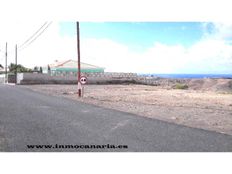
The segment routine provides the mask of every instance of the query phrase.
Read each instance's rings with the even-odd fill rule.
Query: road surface
[[[65,151],[80,152],[78,151],[91,152],[95,151],[106,152],[121,152],[125,151],[134,152],[204,152],[232,151],[232,136],[218,133],[169,123],[153,119],[142,117],[127,113],[82,103],[77,101],[61,97],[54,97],[32,91],[21,86],[0,85],[0,151],[8,152],[12,151],[17,152],[37,151],[42,152]]]

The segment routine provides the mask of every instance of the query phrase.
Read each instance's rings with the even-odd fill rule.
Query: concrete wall
[[[185,79],[171,79],[152,77],[140,77],[133,73],[91,73],[87,74],[81,74],[87,76],[87,84],[121,84],[125,83],[142,84],[148,85],[161,86],[168,87],[168,86],[172,87],[174,84],[179,83],[185,84],[189,80]],[[77,77],[75,76],[51,76],[47,74],[26,73],[20,74],[19,72],[18,77],[18,84],[70,84],[77,84]]]
[[[18,83],[21,84],[67,84],[72,84],[77,83],[77,78],[74,76],[51,76],[47,74],[28,73],[22,73],[24,74],[19,74],[19,75],[21,79],[18,79]]]
[[[151,77],[140,77],[136,78],[136,81],[142,84],[152,85],[157,86],[166,86],[164,87],[172,86],[177,83],[185,84],[190,80],[188,79],[175,79],[167,78]]]
[[[138,77],[136,73],[119,73],[109,72],[105,72],[103,73],[87,73],[83,75],[86,75],[88,77],[107,77],[105,78],[110,77],[111,77],[118,78],[116,77],[129,78],[134,78]]]
[[[0,84],[3,84],[5,81],[5,74],[0,74]]]
[[[70,76],[72,75],[64,76],[51,76],[47,74],[26,73],[21,74],[19,72],[18,77],[18,84],[65,84],[77,84],[77,76]],[[109,84],[128,83],[135,83],[134,77],[135,79],[136,75],[137,74],[127,73],[91,73],[87,74],[81,74],[87,76],[88,80],[87,81],[88,84]],[[20,80],[19,78],[20,76]]]

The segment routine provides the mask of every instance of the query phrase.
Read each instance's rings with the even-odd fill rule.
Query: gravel
[[[51,95],[68,97],[69,98],[83,102],[92,104],[107,108],[133,113],[144,117],[148,117],[175,123],[192,127],[215,131],[226,134],[232,135],[232,95],[219,93],[212,91],[192,90],[164,89],[158,86],[138,85],[84,85],[84,94],[83,98],[79,98],[77,92],[77,85],[26,85],[22,87],[29,88],[35,91],[39,91]]]

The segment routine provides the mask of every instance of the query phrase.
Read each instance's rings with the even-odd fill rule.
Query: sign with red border
[[[87,83],[87,77],[85,76],[81,76],[80,81],[81,84],[83,85]]]

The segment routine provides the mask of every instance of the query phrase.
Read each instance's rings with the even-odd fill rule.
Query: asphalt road
[[[17,152],[36,151],[43,152],[66,151],[98,151],[103,152],[108,151],[113,152],[117,151],[142,152],[203,152],[232,151],[232,136],[221,134],[214,132],[182,126],[148,118],[146,118],[123,112],[107,109],[75,101],[61,97],[54,97],[32,91],[19,86],[0,85],[0,151],[8,152],[11,151]],[[28,149],[28,145],[43,145],[41,146],[31,146]],[[50,145],[45,147],[44,145]]]

